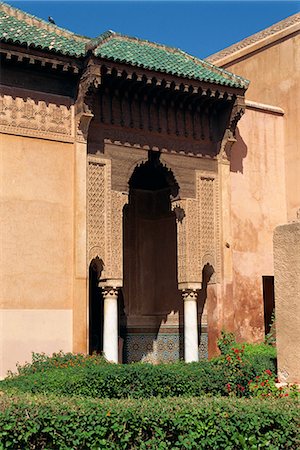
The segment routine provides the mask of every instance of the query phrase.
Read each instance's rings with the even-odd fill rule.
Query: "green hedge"
[[[228,367],[226,360],[221,358],[216,360],[189,364],[182,363],[163,365],[155,365],[140,363],[125,365],[106,364],[70,367],[51,368],[13,377],[0,382],[0,388],[7,390],[13,388],[21,392],[40,393],[53,393],[59,395],[75,395],[102,398],[136,398],[190,396],[200,396],[205,394],[216,395],[229,395],[226,385],[228,382],[244,386],[243,396],[251,395],[248,389],[248,381],[262,372],[260,365],[258,369],[245,362],[241,367]],[[262,369],[274,369],[272,362],[267,361]]]
[[[256,449],[260,448],[277,449],[298,449],[300,444],[297,428],[300,421],[298,404],[294,401],[286,399],[268,400],[225,398],[220,399],[204,398],[133,400],[101,400],[60,398],[37,396],[26,394],[12,398],[5,395],[0,396],[0,449],[7,449],[91,449],[211,449]]]

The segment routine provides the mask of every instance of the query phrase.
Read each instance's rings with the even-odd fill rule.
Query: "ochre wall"
[[[246,93],[246,100],[277,106],[284,109],[285,163],[286,195],[288,220],[296,219],[296,213],[300,205],[300,129],[299,125],[300,121],[300,34],[299,33],[291,35],[285,39],[276,41],[270,46],[261,48],[260,50],[242,57],[240,61],[236,62],[232,58],[232,62],[222,65],[222,61],[216,63],[216,64],[250,80],[250,86]]]
[[[271,113],[247,109],[245,114],[238,124],[237,141],[232,147],[231,164],[231,208],[232,230],[233,282],[233,292],[232,297],[234,313],[234,329],[239,340],[258,341],[262,339],[264,335],[262,280],[262,275],[273,275],[273,249],[272,240],[273,230],[277,225],[286,221],[286,214],[284,164],[284,117]]]
[[[2,134],[0,147],[1,161],[0,177],[1,183],[0,197],[1,235],[1,258],[0,262],[1,286],[1,321],[0,376],[4,376],[8,369],[14,369],[14,362],[30,360],[32,351],[41,351],[50,352],[62,350],[72,351],[73,256],[73,145],[69,144],[25,137]]]

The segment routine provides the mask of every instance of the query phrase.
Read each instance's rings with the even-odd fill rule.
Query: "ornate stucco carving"
[[[217,174],[210,172],[200,172],[196,171],[196,199],[187,199],[179,200],[173,203],[173,211],[177,208],[183,211],[182,220],[177,220],[178,263],[178,283],[198,283],[202,281],[202,269],[207,263],[213,267],[214,271],[209,283],[214,283],[219,280],[220,274],[220,232],[219,195]]]
[[[185,281],[192,282],[201,282],[202,276],[202,270],[200,258],[200,241],[198,231],[198,226],[199,218],[197,214],[197,209],[198,199],[187,199],[186,207],[187,223],[187,275],[188,279]]]
[[[96,157],[88,156],[87,179],[87,216],[88,264],[96,257],[100,258],[103,262],[103,267],[102,276],[103,278],[110,269],[111,253],[110,247],[111,238],[111,209],[110,186],[110,161],[106,161]]]
[[[40,137],[46,139],[70,142],[74,141],[73,130],[73,105],[68,101],[61,100],[61,104],[57,98],[55,102],[45,98],[41,95],[39,99],[38,94],[29,95],[24,93],[23,96],[0,94],[0,131],[6,133],[13,134],[36,137]]]
[[[220,256],[219,249],[220,245],[219,204],[219,197],[217,177],[213,174],[203,173],[197,173],[197,178],[196,182],[197,186],[198,224],[200,248],[200,252],[201,270],[207,263],[214,267],[214,273],[209,281],[212,283],[216,282],[219,278],[220,270]]]
[[[124,206],[128,201],[128,195],[120,192],[112,191],[111,196],[112,215],[111,228],[111,248],[112,252],[111,265],[111,271],[110,276],[112,278],[123,279],[123,210]]]
[[[123,263],[123,207],[128,201],[128,195],[115,191],[111,191],[111,161],[106,159],[94,156],[88,155],[87,184],[88,188],[87,195],[87,200],[88,206],[87,210],[88,244],[88,265],[96,257],[100,258],[103,263],[103,269],[101,275],[101,279],[122,279]]]

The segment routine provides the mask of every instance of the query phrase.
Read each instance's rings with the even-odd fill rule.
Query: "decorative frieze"
[[[68,99],[57,99],[55,102],[45,98],[42,99],[34,92],[32,96],[24,96],[0,94],[0,132],[27,136],[38,137],[45,139],[56,140],[66,142],[72,142],[74,139],[73,126],[73,107]]]

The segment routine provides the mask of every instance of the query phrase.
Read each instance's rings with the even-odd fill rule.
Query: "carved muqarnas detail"
[[[72,134],[72,117],[71,108],[64,105],[59,105],[41,100],[34,100],[30,98],[12,97],[8,95],[0,95],[0,126],[3,131],[16,131],[20,130],[20,133],[25,132],[26,135],[31,132],[41,134],[45,137],[50,136],[50,137],[69,136]]]

